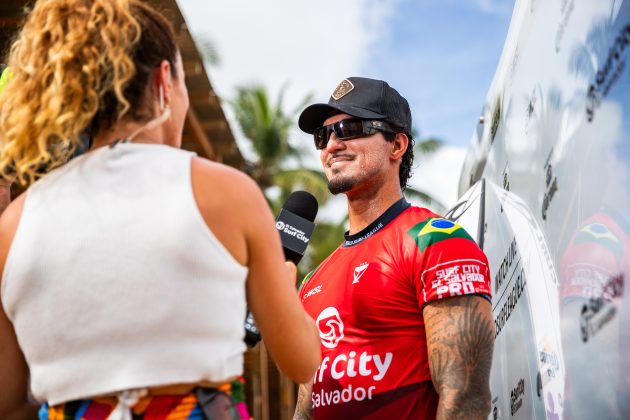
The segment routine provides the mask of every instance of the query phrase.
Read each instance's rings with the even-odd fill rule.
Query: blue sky
[[[489,87],[502,50],[512,11],[512,0],[484,4],[473,1],[458,1],[404,0],[398,7],[399,13],[394,13],[389,22],[391,33],[379,42],[363,71],[367,76],[384,77],[408,98],[413,112],[414,125],[421,135],[438,137],[453,145],[466,146],[478,119],[486,92]]]
[[[221,98],[229,121],[233,121],[228,100],[234,97],[237,85],[263,84],[274,97],[286,83],[285,103],[287,110],[295,108],[308,93],[312,94],[315,102],[326,102],[339,81],[349,76],[366,76],[386,80],[410,101],[415,127],[423,137],[438,137],[447,145],[433,158],[419,159],[411,185],[437,196],[447,207],[456,201],[459,171],[502,51],[515,0],[320,0],[316,1],[276,0],[269,2],[246,0],[178,0],[194,37],[211,39],[221,59],[219,66],[206,67],[212,84]],[[319,164],[310,136],[294,129],[290,141],[305,146],[305,164],[318,168]],[[248,145],[235,124],[231,124],[241,150],[248,157]]]

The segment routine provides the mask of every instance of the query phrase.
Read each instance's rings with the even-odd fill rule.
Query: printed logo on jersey
[[[367,387],[351,383],[340,389],[322,389],[311,393],[313,408],[328,406],[353,401],[373,400],[373,394],[378,394],[379,383],[385,378],[393,360],[393,352],[388,352],[381,354],[371,354],[366,351],[359,353],[355,350],[348,353],[341,353],[333,358],[325,355],[313,378],[313,384],[327,383],[331,377],[335,382],[344,383],[346,376],[351,378],[360,377],[367,379]]]
[[[302,299],[303,302],[308,298],[320,292],[321,292],[323,284],[322,286],[321,284],[311,289],[307,292],[305,294]]]
[[[473,294],[485,294],[490,296],[490,292],[487,276],[488,268],[484,262],[474,259],[462,259],[441,263],[422,272],[421,276],[421,280],[425,286],[425,300],[427,301],[460,295]]]
[[[326,307],[319,315],[316,320],[316,322],[320,335],[322,346],[329,348],[335,348],[339,342],[343,337],[344,325],[336,308],[332,307]]]
[[[407,232],[416,242],[417,246],[422,252],[431,245],[446,239],[455,238],[461,238],[473,241],[469,234],[458,224],[446,219],[440,218],[430,218],[416,225]]]
[[[359,265],[360,266],[355,267],[353,275],[353,280],[352,284],[360,283],[359,282],[360,279],[366,271],[369,266],[369,263],[365,262]]]

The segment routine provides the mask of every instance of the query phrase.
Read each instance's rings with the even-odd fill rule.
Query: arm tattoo
[[[485,419],[490,412],[490,400],[489,377],[493,353],[494,331],[490,303],[477,296],[462,296],[428,304],[423,311],[426,327],[430,369],[433,383],[440,396],[437,419]]]
[[[312,399],[311,395],[312,389],[312,383],[308,382],[310,383],[302,384],[299,387],[297,400],[296,407],[293,419],[296,420],[308,420],[312,419]]]

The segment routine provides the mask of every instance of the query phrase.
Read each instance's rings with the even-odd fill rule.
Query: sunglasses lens
[[[347,119],[330,124],[316,129],[314,133],[314,139],[316,148],[320,150],[326,148],[331,133],[334,131],[338,140],[349,140],[369,134],[364,131],[363,121],[359,119]]]
[[[323,127],[317,128],[314,133],[314,139],[315,145],[318,150],[320,150],[325,148],[327,144],[329,136],[329,126],[325,126]]]
[[[348,120],[344,120],[337,122],[334,126],[335,134],[339,140],[347,140],[359,137],[363,135],[363,124],[361,120],[357,119],[352,119]]]

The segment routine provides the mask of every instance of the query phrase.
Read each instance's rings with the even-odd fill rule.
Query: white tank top
[[[30,370],[32,393],[38,399],[53,404],[129,389],[206,380],[218,382],[242,373],[242,356],[244,351],[245,283],[247,269],[238,263],[216,238],[204,221],[194,199],[191,183],[191,153],[166,146],[122,143],[113,147],[105,146],[79,157],[44,177],[28,190],[21,219],[7,259],[0,291],[4,308],[12,322]]]

